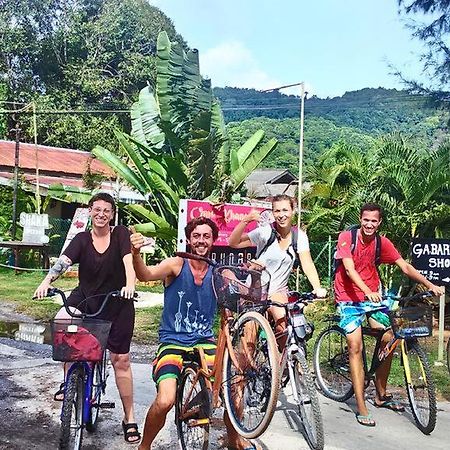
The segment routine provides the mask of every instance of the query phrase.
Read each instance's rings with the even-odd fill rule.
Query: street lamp
[[[303,166],[303,152],[304,130],[304,105],[307,93],[305,90],[305,83],[304,81],[296,83],[282,86],[261,91],[262,92],[272,92],[291,87],[299,86],[301,87],[300,104],[300,135],[299,148],[298,171],[298,224],[300,225],[301,221],[302,199],[302,188]]]

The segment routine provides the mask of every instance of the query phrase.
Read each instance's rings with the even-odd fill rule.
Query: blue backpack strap
[[[381,263],[381,237],[377,232],[376,235],[376,241],[375,258],[375,262],[376,266],[380,265]]]

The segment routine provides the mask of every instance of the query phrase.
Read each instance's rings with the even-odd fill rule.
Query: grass
[[[438,400],[445,400],[450,401],[450,375],[446,364],[442,365],[436,365],[438,349],[438,339],[436,335],[432,337],[419,339],[419,343],[426,353],[430,366],[436,390]],[[328,302],[318,302],[309,306],[306,314],[309,321],[313,321],[315,328],[314,336],[308,343],[308,355],[312,355],[316,339],[321,331],[329,324],[322,319],[327,315],[335,312],[334,306]],[[390,390],[406,399],[407,395],[405,387],[404,372],[400,359],[400,347],[395,351],[388,382]],[[375,343],[375,339],[370,337],[365,337],[366,353],[368,360],[368,365],[370,368],[370,360],[372,356]]]
[[[46,322],[52,319],[60,307],[51,300],[32,300],[33,293],[44,277],[45,272],[22,272],[15,274],[14,271],[7,269],[0,269],[0,301],[6,301],[13,304],[15,311],[26,315],[40,321]],[[159,305],[158,307],[137,309],[134,336],[134,342],[147,344],[157,342],[157,335],[162,309]],[[62,277],[54,282],[54,286],[64,291],[70,290],[77,286],[78,281],[77,278]],[[159,293],[163,292],[163,286],[159,283],[154,285],[142,285],[138,284],[137,289],[140,291],[155,292]]]
[[[7,301],[14,304],[16,311],[42,321],[49,321],[59,309],[59,305],[47,300],[40,301],[32,300],[33,292],[46,274],[42,272],[24,272],[17,274],[7,269],[0,269],[0,301]],[[134,337],[134,342],[145,344],[152,344],[157,343],[159,326],[162,312],[162,305],[150,308],[136,308],[136,315]],[[450,376],[446,366],[435,366],[434,363],[437,359],[437,337],[420,339],[420,344],[424,347],[429,359],[432,372],[438,394],[438,398],[450,400]],[[315,326],[314,336],[308,343],[309,355],[312,355],[315,339],[326,325],[323,319],[326,315],[334,313],[334,305],[329,302],[318,302],[309,306],[306,313],[307,317]],[[389,383],[393,386],[404,386],[403,369],[400,365],[400,358],[394,357]],[[77,284],[77,279],[62,277],[53,284],[63,290],[72,290]],[[138,291],[163,292],[161,283],[152,285],[138,285]],[[216,334],[219,324],[217,318],[214,327]]]

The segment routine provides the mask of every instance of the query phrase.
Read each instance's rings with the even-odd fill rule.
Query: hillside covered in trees
[[[424,149],[434,148],[441,142],[448,130],[450,117],[448,111],[429,97],[410,94],[406,91],[380,88],[376,89],[366,88],[361,90],[349,92],[340,97],[322,99],[314,96],[305,101],[305,159],[307,164],[313,161],[324,151],[337,142],[342,142],[368,152],[376,140],[386,134],[399,133],[414,145]],[[232,141],[239,143],[257,129],[263,129],[269,137],[274,137],[280,141],[279,146],[263,164],[267,167],[289,168],[296,171],[298,162],[300,101],[298,97],[277,92],[264,93],[253,89],[227,88],[214,88],[214,93],[220,100]]]

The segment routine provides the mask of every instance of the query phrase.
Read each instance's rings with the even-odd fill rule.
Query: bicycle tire
[[[324,330],[319,334],[314,347],[313,362],[317,385],[324,396],[336,401],[343,402],[349,399],[353,394],[353,387],[350,372],[347,342],[344,332],[337,326],[333,326]]]
[[[279,354],[274,334],[267,320],[260,314],[254,311],[249,311],[240,316],[231,332],[232,336],[232,345],[234,352],[240,363],[247,364],[243,371],[236,368],[230,355],[228,347],[225,348],[223,359],[223,382],[222,389],[225,405],[231,424],[238,434],[248,439],[253,439],[258,437],[267,429],[273,416],[278,398],[280,382],[279,363]],[[244,353],[241,338],[247,330],[253,329],[255,349],[252,354],[252,364]]]
[[[422,433],[429,434],[434,430],[436,423],[436,416],[437,410],[435,388],[428,360],[425,353],[417,340],[405,340],[407,362],[403,361],[405,380],[409,400],[412,412],[416,425]],[[408,366],[411,377],[411,383],[408,382],[407,371]]]
[[[75,369],[71,372],[67,381],[62,408],[60,433],[59,442],[59,450],[80,450],[83,437],[83,414],[84,392],[84,369],[80,367]]]
[[[100,410],[101,400],[103,394],[105,389],[106,365],[106,356],[104,353],[102,361],[95,364],[93,368],[92,382],[89,411],[88,420],[86,424],[86,430],[91,433],[95,431],[97,427]]]
[[[195,379],[198,366],[193,364],[184,367],[180,377],[180,382],[177,391],[177,395],[175,407],[175,420],[180,446],[182,450],[207,450],[209,446],[209,432],[210,402],[207,387],[204,378],[200,375],[191,392],[192,384]],[[182,411],[192,407],[193,409],[193,414],[189,419],[184,420],[180,417]],[[199,419],[208,419],[208,422],[193,426],[193,422]]]
[[[293,361],[293,370],[294,378],[290,380],[292,388],[296,390],[298,399],[298,412],[306,434],[305,438],[312,450],[322,450],[324,446],[324,437],[323,424],[319,401],[310,369],[305,356],[301,353],[296,353],[292,355]]]

